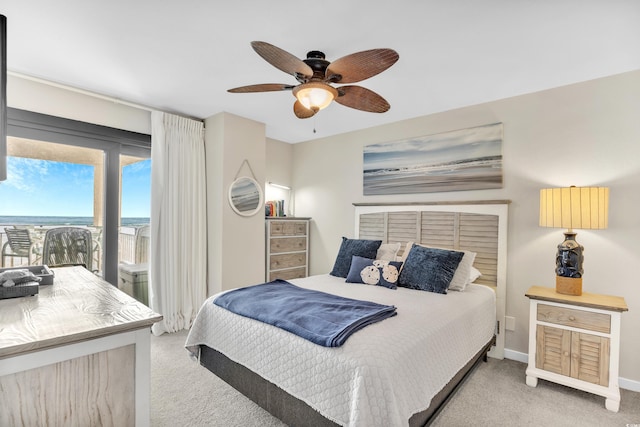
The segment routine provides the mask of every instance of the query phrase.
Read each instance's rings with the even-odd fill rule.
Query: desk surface
[[[40,286],[38,295],[33,296],[0,300],[0,359],[44,349],[148,327],[162,319],[160,315],[82,267],[54,268],[54,284]]]

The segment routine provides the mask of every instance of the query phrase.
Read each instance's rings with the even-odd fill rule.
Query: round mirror
[[[261,188],[257,182],[253,178],[247,177],[239,177],[230,186],[228,195],[230,204],[234,211],[238,214],[244,216],[252,216],[264,209],[263,204],[263,193]]]

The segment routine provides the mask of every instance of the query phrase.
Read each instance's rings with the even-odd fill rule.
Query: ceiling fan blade
[[[265,60],[275,67],[288,74],[295,76],[302,76],[309,77],[313,76],[313,70],[305,63],[300,59],[289,53],[277,47],[265,42],[259,41],[253,41],[251,44],[252,48]]]
[[[303,104],[296,100],[293,107],[294,111],[294,113],[298,118],[302,119],[309,118],[315,115],[315,111],[311,109],[306,108]]]
[[[334,100],[342,105],[352,108],[368,112],[383,113],[390,109],[389,103],[382,97],[376,93],[370,90],[360,86],[355,86],[343,86],[338,88],[339,96]]]
[[[233,93],[242,93],[265,92],[276,91],[291,90],[294,86],[282,84],[273,84],[259,84],[251,85],[228,89],[228,92]]]
[[[339,83],[353,83],[361,81],[376,75],[392,66],[399,58],[398,53],[391,49],[373,49],[348,55],[332,62],[327,69],[325,74],[328,81],[333,81]],[[335,80],[334,75],[340,75],[341,79]]]

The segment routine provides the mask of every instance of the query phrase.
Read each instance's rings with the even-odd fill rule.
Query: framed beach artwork
[[[385,195],[491,189],[503,188],[502,155],[503,123],[487,125],[397,141],[367,145],[364,147],[363,170],[363,195]]]

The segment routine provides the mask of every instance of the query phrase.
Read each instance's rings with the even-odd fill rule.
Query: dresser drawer
[[[270,257],[269,270],[277,270],[287,268],[300,267],[304,267],[307,265],[306,252],[301,252],[299,253],[283,254],[277,255],[273,255]]]
[[[604,333],[610,333],[611,329],[611,316],[607,314],[586,311],[577,309],[573,309],[565,307],[553,306],[545,304],[538,304],[537,313],[537,320],[551,323]]]
[[[270,240],[269,244],[270,252],[274,254],[279,253],[301,251],[306,251],[307,241],[306,237],[291,237],[293,238],[284,237],[282,238],[274,238]]]
[[[272,281],[278,279],[287,280],[306,277],[306,268],[298,268],[287,270],[276,271],[270,272],[269,276],[269,280]]]
[[[298,221],[272,221],[270,225],[270,232],[271,236],[283,236],[306,235],[307,233],[306,222]]]

